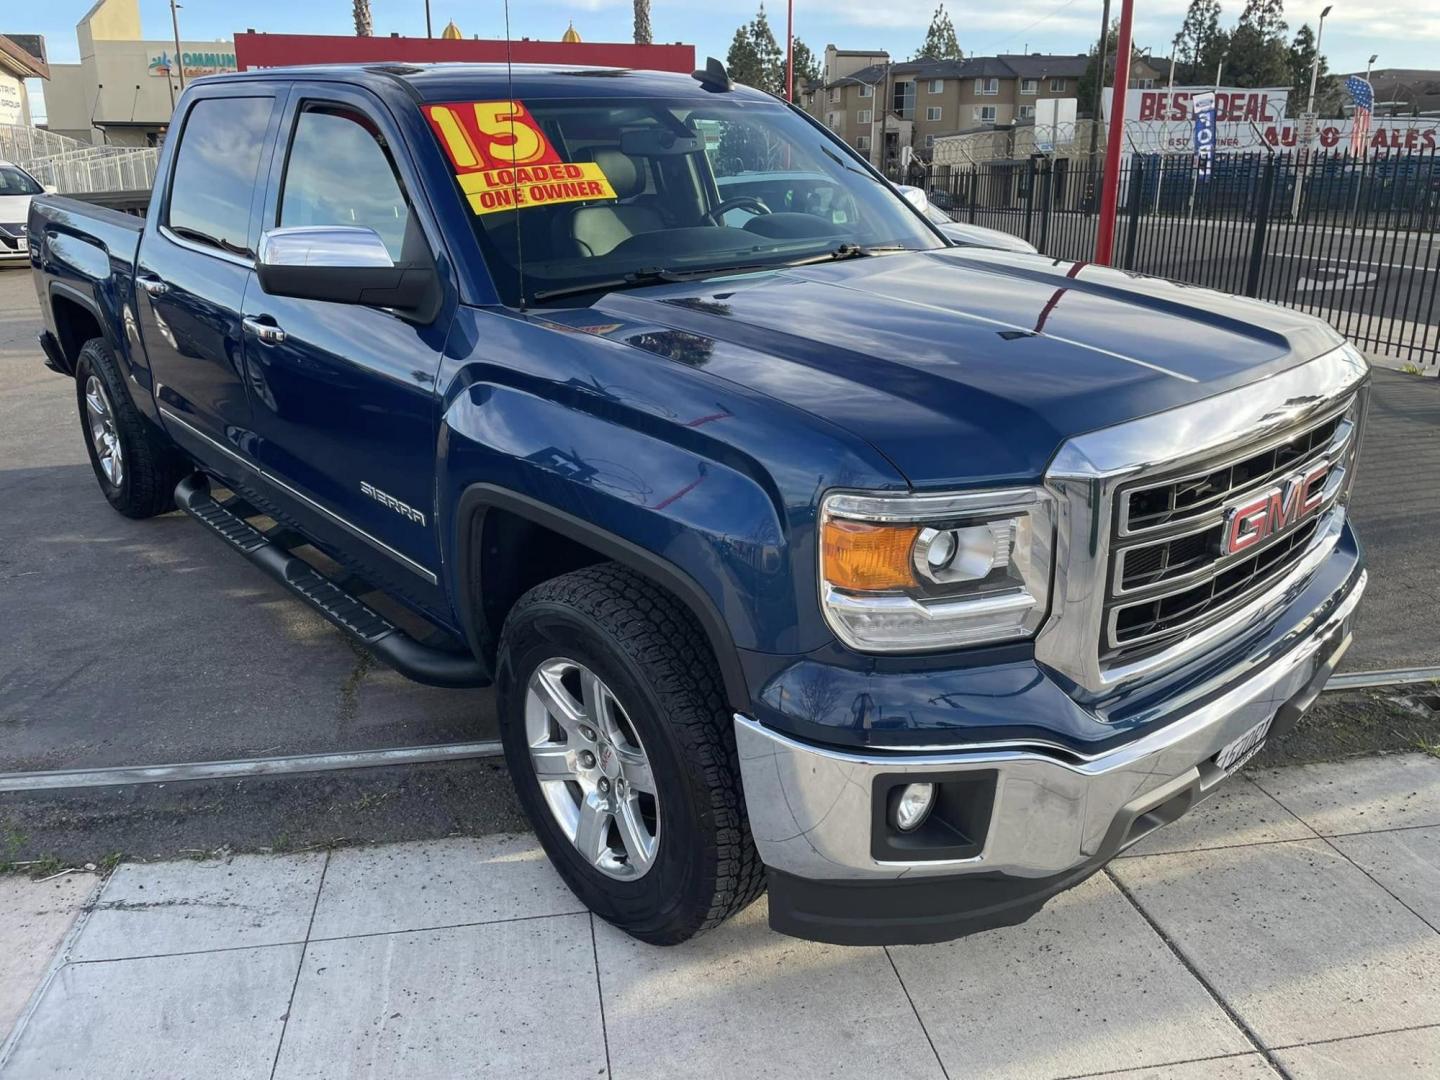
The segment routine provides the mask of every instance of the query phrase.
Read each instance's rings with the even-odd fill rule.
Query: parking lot
[[[792,941],[766,929],[764,900],[702,940],[667,951],[639,945],[584,911],[549,868],[520,820],[502,765],[479,760],[277,777],[0,794],[5,857],[83,862],[121,851],[130,859],[105,880],[80,872],[42,882],[1,877],[0,992],[0,1076],[251,1075],[816,1075],[1224,1078],[1430,1077],[1440,1068],[1440,761],[1413,754],[1253,772],[1023,925],[936,947],[845,949]],[[0,273],[0,578],[10,602],[0,634],[0,773],[99,768],[450,744],[495,737],[491,694],[421,688],[382,667],[179,513],[139,523],[113,513],[96,491],[75,415],[74,385],[43,368],[34,340],[39,321],[28,273]],[[1379,369],[1354,511],[1369,553],[1371,581],[1348,671],[1440,664],[1433,619],[1440,495],[1424,478],[1440,474],[1440,384]]]
[[[432,689],[409,682],[350,646],[341,634],[178,512],[150,521],[131,521],[113,512],[97,492],[81,438],[72,383],[44,368],[34,338],[41,324],[29,273],[0,271],[0,500],[0,577],[9,603],[0,632],[0,771],[75,769],[372,749],[494,738],[491,693]],[[1354,510],[1373,570],[1348,671],[1440,664],[1440,637],[1431,630],[1436,577],[1433,537],[1440,533],[1440,492],[1426,479],[1440,474],[1440,383],[1379,370]]]

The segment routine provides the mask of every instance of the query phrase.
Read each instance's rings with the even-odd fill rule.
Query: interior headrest
[[[640,163],[630,156],[616,149],[596,148],[593,152],[593,159],[607,178],[620,199],[626,199],[641,193],[645,186]]]

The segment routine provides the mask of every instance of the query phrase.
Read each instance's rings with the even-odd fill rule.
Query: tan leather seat
[[[613,149],[596,149],[592,158],[600,167],[618,196],[618,202],[579,207],[573,212],[570,222],[570,236],[579,254],[587,256],[605,255],[632,236],[661,229],[665,226],[658,212],[653,207],[624,202],[643,193],[645,186],[642,165],[630,156]]]

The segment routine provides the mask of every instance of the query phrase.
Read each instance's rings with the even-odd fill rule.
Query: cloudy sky
[[[1378,67],[1440,68],[1440,0],[1337,0],[1326,24],[1324,46],[1333,71],[1362,70],[1370,53],[1379,53]],[[1101,0],[951,0],[947,3],[965,53],[1085,51],[1098,34]],[[843,48],[880,47],[906,58],[922,43],[936,0],[796,0],[796,31],[818,54],[828,42]],[[290,33],[347,33],[353,29],[350,0],[184,0],[180,15],[182,35],[191,41],[227,37],[247,28]],[[512,0],[511,31],[515,36],[557,39],[571,20],[587,41],[630,39],[632,0]],[[756,0],[651,0],[655,40],[694,43],[699,54],[724,56],[735,27],[753,16]],[[78,60],[74,25],[94,0],[48,0],[38,4],[8,4],[2,31],[45,33],[52,62]],[[430,0],[435,33],[452,18],[467,36],[503,37],[504,17],[501,0]],[[1136,41],[1164,57],[1189,0],[1137,0]],[[376,34],[424,34],[424,0],[371,0]],[[163,0],[140,0],[145,37],[163,40],[171,35],[169,5]],[[1285,9],[1292,33],[1302,22],[1314,21],[1325,0],[1290,1]],[[766,6],[778,37],[784,33],[785,6],[778,0]],[[1224,22],[1233,23],[1243,7],[1243,0],[1221,0]]]

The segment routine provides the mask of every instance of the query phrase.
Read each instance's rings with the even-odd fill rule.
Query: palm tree
[[[649,0],[634,0],[634,43],[648,45],[652,43],[652,34],[650,20],[650,5]]]
[[[370,7],[369,0],[353,0],[353,12],[356,32],[356,36],[373,36],[373,22]]]

